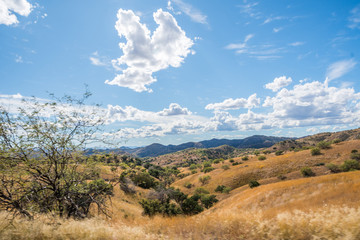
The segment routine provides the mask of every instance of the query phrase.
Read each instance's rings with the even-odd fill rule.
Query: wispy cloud
[[[240,43],[233,43],[226,46],[225,48],[230,50],[234,50],[238,54],[244,54],[249,56],[250,57],[255,58],[259,60],[272,60],[277,59],[282,57],[278,54],[284,51],[284,48],[277,48],[273,46],[268,44],[260,45],[249,45],[248,42],[251,39],[255,36],[254,34],[250,34],[245,37],[244,42]]]
[[[241,9],[241,13],[243,13],[252,18],[256,19],[260,19],[262,16],[261,12],[256,9],[256,6],[260,3],[256,2],[250,3],[246,3],[246,1],[245,0],[243,5],[239,5],[237,6]]]
[[[90,61],[92,65],[99,66],[109,66],[111,62],[107,57],[102,56],[101,57],[97,51],[93,53],[92,54],[89,58]]]
[[[356,7],[351,10],[349,20],[348,18],[349,22],[348,27],[352,29],[360,29],[360,5],[357,5]]]
[[[263,23],[263,24],[267,24],[274,21],[279,20],[285,19],[285,17],[281,16],[278,16],[274,17],[270,17],[266,19],[265,20]]]
[[[284,29],[281,27],[278,28],[273,28],[273,32],[276,33],[280,32],[280,31]]]
[[[302,42],[298,41],[299,42],[294,42],[289,44],[289,46],[295,46],[293,47],[304,45],[305,43],[306,42]]]
[[[207,24],[207,16],[204,14],[199,10],[195,8],[191,5],[181,0],[174,0],[170,1],[170,0],[168,2],[168,6],[167,8],[172,11],[176,14],[178,14],[180,13],[175,11],[173,6],[172,5],[173,2],[180,10],[182,12],[191,18],[192,21],[203,24]]]
[[[330,81],[341,77],[349,72],[356,66],[357,62],[352,59],[347,59],[349,60],[344,60],[336,62],[332,64],[328,67],[326,75],[328,79],[328,81]]]

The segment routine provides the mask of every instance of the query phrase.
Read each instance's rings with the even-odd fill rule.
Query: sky
[[[64,95],[81,96],[87,86],[93,94],[89,103],[100,103],[99,111],[105,116],[107,134],[122,140],[123,146],[144,146],[152,143],[173,144],[217,138],[237,139],[257,135],[300,137],[321,132],[330,132],[358,128],[360,123],[360,1],[329,0],[325,1],[295,0],[260,1],[240,0],[218,1],[192,0],[103,0],[52,1],[36,0],[0,0],[0,105],[11,110],[21,105],[20,99],[32,96],[47,101],[50,92],[60,97]]]

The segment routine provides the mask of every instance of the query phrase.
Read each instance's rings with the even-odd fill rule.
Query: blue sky
[[[106,114],[107,125],[106,129],[115,131],[115,136],[127,140],[123,145],[140,146],[155,142],[171,144],[215,138],[242,138],[256,134],[283,136],[302,136],[320,132],[356,128],[360,126],[360,1],[245,1],[133,0],[79,1],[0,0],[0,104],[7,107],[20,105],[20,97],[34,96],[46,100],[49,92],[59,96],[66,94],[77,96],[84,92],[85,83],[93,94],[91,102],[102,104],[101,112]]]

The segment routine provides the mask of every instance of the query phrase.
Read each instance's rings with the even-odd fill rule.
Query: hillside
[[[160,214],[150,217],[143,214],[143,208],[139,203],[143,198],[164,196],[154,189],[145,189],[135,185],[133,194],[125,193],[116,183],[110,207],[112,218],[98,217],[79,221],[73,220],[55,219],[48,216],[39,216],[33,221],[17,219],[11,223],[13,227],[5,227],[10,224],[5,214],[0,214],[1,239],[68,239],[70,235],[75,239],[254,239],[360,239],[360,200],[360,170],[332,172],[327,164],[335,164],[341,169],[341,165],[360,151],[360,139],[355,139],[333,143],[328,149],[321,149],[321,154],[312,156],[311,149],[302,149],[295,151],[286,151],[279,155],[261,152],[256,156],[254,149],[243,150],[228,146],[206,149],[187,149],[179,152],[179,159],[186,156],[198,159],[191,166],[177,167],[180,172],[171,185],[191,197],[200,188],[216,196],[219,201],[211,207],[196,215],[181,215],[169,217]],[[112,165],[102,164],[100,176],[108,181],[116,180],[127,169],[116,168]],[[158,164],[164,166],[172,153],[155,158]],[[313,174],[310,178],[300,172],[305,167],[310,168]],[[248,183],[253,180],[258,181],[261,186],[250,188]],[[327,138],[315,136],[306,137],[313,138],[314,144]],[[216,191],[220,184],[228,188],[227,192]],[[209,181],[201,183],[198,178],[209,175]],[[208,172],[204,173],[205,163],[210,164],[212,169]],[[225,153],[229,155],[225,160],[216,158]],[[142,168],[140,166],[134,166],[133,170]],[[259,160],[259,156],[265,156],[265,159]],[[154,169],[151,165],[147,170]]]
[[[319,133],[314,135],[302,137],[297,139],[291,139],[282,141],[277,143],[272,146],[272,147],[268,149],[272,151],[280,150],[287,151],[285,150],[296,149],[300,149],[304,147],[306,147],[315,146],[318,142],[323,141],[327,142],[340,141],[347,141],[351,140],[360,139],[360,128],[357,128],[357,129],[341,131],[337,132],[329,132]]]

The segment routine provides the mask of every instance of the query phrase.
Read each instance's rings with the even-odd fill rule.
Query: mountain
[[[126,152],[134,155],[140,157],[156,157],[162,155],[179,151],[191,148],[211,148],[218,147],[223,145],[227,145],[236,148],[260,148],[269,147],[279,142],[286,140],[291,140],[295,138],[282,137],[278,137],[258,135],[254,135],[243,139],[236,139],[232,140],[224,139],[214,139],[197,142],[189,142],[178,145],[167,145],[167,146],[157,143],[152,144],[148,146],[139,148],[129,149],[122,147],[121,149]]]

